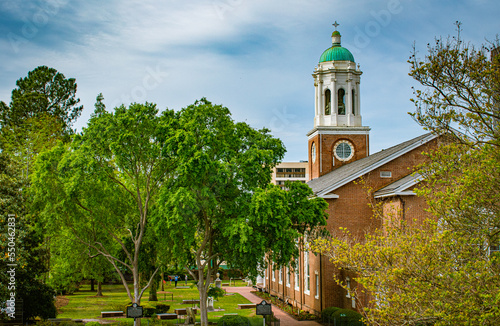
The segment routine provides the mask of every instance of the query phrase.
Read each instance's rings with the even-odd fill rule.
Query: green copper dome
[[[320,58],[319,62],[338,61],[348,61],[355,62],[354,58],[351,52],[347,49],[341,46],[340,40],[341,36],[337,30],[332,33],[332,47],[331,47],[324,51]]]
[[[328,49],[324,51],[320,58],[319,62],[336,61],[348,61],[355,62],[354,58],[351,52],[347,49],[343,47],[339,46],[333,46]]]

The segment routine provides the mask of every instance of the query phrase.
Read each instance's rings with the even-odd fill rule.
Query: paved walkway
[[[273,311],[275,316],[280,319],[280,324],[283,326],[322,326],[318,322],[312,321],[298,321],[293,318],[289,315],[277,307],[278,306],[273,305]],[[223,287],[229,293],[238,293],[253,303],[260,303],[263,299],[249,292],[255,290],[251,287]]]

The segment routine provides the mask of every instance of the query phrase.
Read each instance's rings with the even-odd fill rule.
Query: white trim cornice
[[[319,134],[324,135],[369,135],[370,127],[317,127],[307,133],[308,139],[312,138]]]

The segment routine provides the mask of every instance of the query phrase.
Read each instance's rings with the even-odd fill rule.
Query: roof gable
[[[409,152],[438,137],[438,135],[432,133],[428,133],[381,151],[343,166],[320,177],[309,181],[308,184],[316,195],[321,197],[360,177]]]
[[[374,193],[374,198],[381,198],[399,195],[415,195],[414,191],[408,190],[408,189],[419,183],[424,178],[418,173],[413,173],[399,180],[394,182],[379,190]]]

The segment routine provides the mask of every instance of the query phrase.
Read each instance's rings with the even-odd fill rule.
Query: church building
[[[425,160],[423,153],[435,148],[440,140],[438,136],[428,133],[376,153],[369,155],[369,138],[370,128],[363,125],[360,85],[362,73],[349,50],[341,46],[341,35],[336,29],[332,35],[332,45],[320,55],[319,63],[312,74],[315,88],[314,109],[311,113],[314,117],[312,130],[308,134],[308,167],[309,179],[307,183],[312,189],[315,195],[324,198],[329,204],[327,227],[333,237],[339,233],[339,228],[346,228],[354,238],[362,238],[365,233],[381,228],[384,224],[384,219],[412,221],[420,221],[429,217],[424,199],[416,196],[413,190],[420,180],[420,176],[414,173],[416,166]],[[293,266],[277,270],[272,265],[266,270],[262,283],[264,290],[299,309],[318,314],[324,309],[331,306],[357,310],[361,305],[366,306],[370,299],[369,295],[356,297],[337,284],[334,277],[354,290],[356,286],[352,276],[337,268],[325,256],[309,251],[306,246],[302,251],[299,261]],[[382,218],[374,216],[371,206],[372,203],[380,203],[384,213]]]

